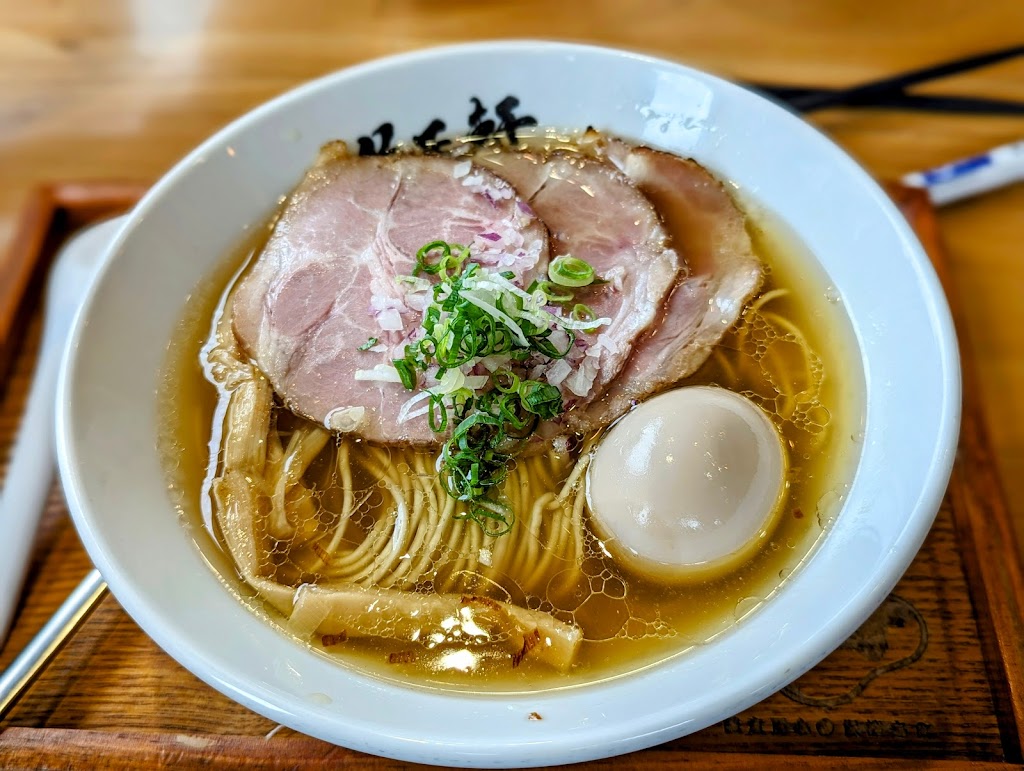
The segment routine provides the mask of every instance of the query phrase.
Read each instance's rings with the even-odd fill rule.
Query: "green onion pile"
[[[413,276],[398,277],[416,292],[431,292],[432,299],[425,309],[417,341],[405,346],[404,356],[391,362],[403,386],[417,391],[427,380],[435,381],[409,400],[403,410],[407,417],[425,412],[432,431],[449,434],[438,459],[438,472],[447,492],[466,506],[463,515],[478,522],[489,536],[507,533],[514,523],[514,513],[498,496],[512,461],[542,421],[555,418],[564,411],[561,393],[556,386],[522,376],[529,368],[566,357],[574,346],[577,333],[594,331],[611,320],[599,317],[583,303],[573,303],[576,290],[600,282],[588,262],[569,256],[558,257],[549,264],[547,281],[534,281],[527,290],[515,285],[513,272],[497,272],[471,260],[468,247],[435,240],[418,250]],[[427,404],[416,413],[408,409],[425,400]],[[420,274],[436,276],[436,283],[425,281]],[[552,306],[568,310],[566,314],[548,311]],[[489,375],[472,374],[485,369]]]

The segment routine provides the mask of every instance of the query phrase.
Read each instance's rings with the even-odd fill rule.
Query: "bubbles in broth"
[[[223,580],[249,608],[325,655],[379,676],[419,685],[491,692],[574,686],[635,671],[709,642],[769,600],[808,557],[842,505],[858,457],[864,384],[851,331],[840,302],[811,256],[770,216],[747,206],[746,227],[765,272],[759,289],[698,369],[670,386],[715,385],[743,395],[764,410],[778,430],[788,455],[784,497],[772,527],[752,557],[716,577],[669,583],[631,573],[613,559],[590,525],[584,490],[587,458],[605,427],[520,454],[510,461],[500,495],[516,519],[506,534],[488,534],[438,480],[438,447],[371,442],[354,433],[333,432],[289,409],[239,346],[229,316],[232,293],[270,237],[280,211],[192,296],[168,357],[163,380],[161,445],[177,506],[197,543]]]

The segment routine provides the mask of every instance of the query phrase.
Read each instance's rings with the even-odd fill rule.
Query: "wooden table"
[[[254,105],[302,81],[367,58],[439,43],[490,37],[548,37],[604,43],[665,55],[738,79],[839,86],[952,57],[1018,42],[1024,37],[1024,5],[1017,0],[981,3],[889,2],[672,2],[668,0],[606,0],[581,4],[387,1],[361,4],[235,0],[220,2],[0,2],[0,246],[12,236],[20,207],[31,189],[46,179],[127,178],[150,182],[204,136]],[[1018,533],[1024,530],[1024,368],[1024,184],[942,210],[938,221],[947,246],[949,279],[961,299],[960,333],[973,347],[982,405]],[[185,711],[152,715],[108,688],[104,704],[90,702],[81,662],[108,666],[107,677],[123,677],[147,694],[195,687],[186,672],[135,669],[103,659],[102,645],[118,645],[150,663],[162,657],[110,600],[100,610],[101,632],[86,638],[63,665],[62,676],[40,682],[32,709],[49,709],[45,716],[22,713],[20,721],[110,730],[104,715],[124,709],[127,729],[202,730],[201,717]],[[877,175],[890,178],[1024,137],[1024,118],[957,116],[878,110],[831,110],[813,119]],[[743,723],[726,723],[700,748],[774,751],[756,732],[778,730],[814,732],[823,752],[831,741],[797,708],[746,715]],[[926,90],[1024,100],[1024,61],[1016,61],[948,80]],[[848,740],[870,735],[899,749],[903,741],[921,757],[941,756],[940,743],[910,742],[905,733],[933,730],[895,715],[883,722],[841,724]],[[962,733],[962,757],[997,758],[998,735],[1007,726],[956,711],[956,696],[937,710],[977,722],[978,734]],[[33,594],[31,613],[19,620],[21,643],[86,565],[78,553],[67,566],[69,578]],[[969,615],[979,612],[965,597],[933,609],[951,646],[974,629],[967,619],[945,625],[951,607]],[[263,730],[262,720],[218,698],[211,701],[211,712],[235,720],[246,732]],[[922,558],[938,563],[957,532],[952,520],[934,533],[936,552]],[[54,527],[43,535],[56,550],[74,543],[73,533]],[[966,667],[992,666],[992,650]],[[894,605],[890,620],[912,618]],[[231,758],[232,744],[216,745]],[[957,666],[956,655],[940,659]]]

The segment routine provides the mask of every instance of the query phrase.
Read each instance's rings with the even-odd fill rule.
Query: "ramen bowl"
[[[556,43],[500,42],[429,50],[360,65],[309,83],[246,114],[197,148],[152,188],[127,219],[75,324],[59,383],[58,456],[70,508],[84,545],[121,605],[164,650],[205,682],[262,715],[304,733],[360,751],[416,762],[479,767],[568,763],[629,752],[697,731],[760,701],[804,673],[846,639],[884,599],[911,561],[929,530],[949,478],[959,424],[960,394],[957,346],[947,305],[928,258],[901,215],[878,185],[841,150],[795,115],[748,90],[678,64],[622,51]],[[707,644],[631,674],[575,687],[489,696],[405,685],[368,675],[313,652],[250,611],[225,587],[181,523],[167,491],[167,477],[156,446],[159,432],[157,377],[187,298],[298,181],[322,144],[338,137],[380,152],[394,141],[466,133],[482,111],[496,125],[515,125],[528,116],[546,127],[598,127],[612,134],[694,158],[779,218],[813,254],[850,319],[865,383],[865,417],[856,470],[841,509],[811,557],[762,607]]]

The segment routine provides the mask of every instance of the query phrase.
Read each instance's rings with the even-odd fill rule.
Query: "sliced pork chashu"
[[[707,360],[712,348],[737,321],[747,301],[756,293],[763,277],[763,266],[754,251],[742,212],[720,182],[696,162],[642,147],[632,147],[614,140],[597,139],[597,149],[626,174],[651,201],[674,236],[673,245],[687,265],[651,328],[636,342],[628,362],[600,400],[568,415],[566,423],[572,430],[589,431],[606,425],[639,401],[693,373]]]
[[[419,327],[425,295],[410,296],[395,277],[412,273],[418,248],[437,239],[472,245],[474,260],[512,272],[526,285],[547,266],[548,253],[546,229],[505,180],[470,162],[441,156],[396,155],[380,157],[353,157],[337,151],[325,154],[290,196],[267,244],[234,291],[231,308],[237,338],[289,408],[335,430],[350,431],[380,442],[437,443],[426,419],[399,422],[399,412],[411,394],[400,383],[356,380],[356,370],[368,370],[401,356],[410,332]],[[372,350],[358,350],[376,337]]]
[[[548,376],[548,380],[561,388],[566,405],[581,404],[598,397],[619,374],[640,334],[659,317],[662,304],[676,281],[682,263],[668,242],[668,235],[652,204],[622,172],[603,159],[574,153],[518,151],[500,147],[480,150],[473,159],[510,182],[550,230],[551,257],[567,254],[585,260],[609,283],[577,290],[575,301],[589,306],[600,317],[610,318],[610,323],[592,334],[581,333],[578,337],[579,346],[567,359],[573,370],[562,378]]]

